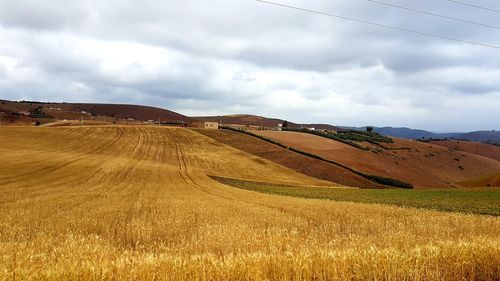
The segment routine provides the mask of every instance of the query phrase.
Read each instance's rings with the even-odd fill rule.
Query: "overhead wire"
[[[472,45],[490,48],[500,50],[500,46],[488,44],[466,40],[425,32],[388,25],[369,21],[355,18],[351,17],[343,16],[325,12],[303,8],[275,2],[262,0],[255,0],[255,1],[271,5],[287,8],[320,15],[347,20],[374,26],[405,32],[409,33],[416,34],[423,36],[438,38],[446,40],[458,42]]]
[[[476,22],[467,20],[465,19],[457,18],[425,11],[411,8],[403,6],[385,2],[373,0],[366,0],[373,3],[374,3],[391,7],[410,11],[417,13],[428,15],[432,16],[446,19],[454,21],[466,23],[478,26],[496,29],[500,31],[500,27],[490,25]]]
[[[447,0],[450,2],[451,2],[467,6],[472,7],[479,9],[495,12],[500,13],[500,10],[498,10],[491,8],[478,5],[465,2],[452,0]]]

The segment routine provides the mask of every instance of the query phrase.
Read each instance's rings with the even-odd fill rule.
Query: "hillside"
[[[245,134],[226,130],[195,130],[198,132],[214,139],[220,142],[256,156],[266,159],[293,170],[309,176],[345,186],[367,188],[385,188],[385,186],[372,182],[343,168],[297,153]]]
[[[446,147],[451,149],[463,151],[483,156],[500,161],[500,147],[488,144],[481,143],[469,141],[450,140],[448,141],[435,141],[431,142],[432,144]]]
[[[308,177],[264,159],[249,154],[187,129],[151,126],[83,127],[0,127],[0,134],[0,238],[0,280],[295,280],[344,280],[346,276],[358,279],[425,280],[457,280],[466,277],[481,277],[485,280],[494,280],[498,272],[500,221],[497,217],[404,208],[378,204],[366,204],[286,197],[239,189],[213,180],[210,175],[303,190],[320,188],[324,190],[338,189],[330,183]],[[373,261],[383,261],[383,270],[380,264]]]
[[[274,118],[269,118],[260,116],[244,114],[238,114],[234,115],[214,116],[206,116],[192,117],[201,122],[211,121],[212,122],[218,122],[224,124],[230,124],[251,126],[255,126],[259,127],[261,126],[271,128],[278,127],[278,124],[284,124],[285,120]],[[298,128],[303,126],[310,127],[314,127],[320,129],[336,130],[338,128],[334,126],[326,124],[298,124],[287,120],[289,127]]]
[[[16,102],[4,100],[0,102],[0,115],[3,111],[2,118],[7,126],[9,123],[16,124],[29,124],[39,120],[42,124],[64,119],[71,120],[79,120],[83,117],[85,120],[94,119],[98,119],[102,121],[112,122],[129,118],[139,121],[146,121],[151,120],[158,121],[159,119],[163,122],[182,122],[189,124],[193,122],[192,118],[179,114],[175,112],[159,108],[146,106],[118,104],[98,104],[76,103],[52,103],[30,102]],[[40,106],[45,116],[39,118],[35,118],[31,116],[23,116],[22,111],[31,112]],[[83,110],[87,114],[82,114]]]
[[[376,175],[395,178],[412,184],[417,187],[451,187],[455,183],[490,174],[500,171],[500,162],[486,157],[450,149],[436,145],[401,139],[395,139],[393,143],[384,143],[382,147],[367,143],[359,143],[371,150],[364,150],[333,140],[314,135],[296,132],[254,131],[258,134],[278,141],[282,143],[338,162],[363,172]]]

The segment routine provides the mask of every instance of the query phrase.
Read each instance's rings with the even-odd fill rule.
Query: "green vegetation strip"
[[[283,144],[272,139],[250,132],[246,130],[238,129],[227,126],[223,126],[220,128],[246,134],[276,145],[294,152],[326,162],[336,165],[367,179],[371,181],[376,183],[393,187],[403,188],[408,189],[413,189],[413,185],[409,183],[404,182],[400,180],[381,176],[366,174],[355,169],[332,160],[326,159],[318,155],[300,150]]]
[[[285,196],[314,199],[325,199],[337,201],[345,201],[361,203],[370,203],[394,205],[404,207],[411,207],[437,210],[441,211],[500,216],[500,189],[487,188],[479,189],[415,189],[411,190],[393,189],[350,189],[290,186],[234,179],[214,176],[209,176],[213,179],[223,184],[242,189],[264,193],[275,194]]]

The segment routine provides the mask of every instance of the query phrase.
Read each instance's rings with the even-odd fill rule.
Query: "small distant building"
[[[229,124],[229,127],[242,130],[246,130],[248,128],[247,125],[237,124]]]
[[[126,118],[126,121],[135,121],[135,119],[130,117]]]
[[[30,112],[21,110],[20,112],[19,110],[19,114],[24,116],[28,117],[32,114]]]
[[[204,122],[204,129],[212,129],[216,130],[219,129],[219,123],[217,122]]]
[[[283,125],[284,124],[278,124],[276,130],[278,131],[282,131]]]

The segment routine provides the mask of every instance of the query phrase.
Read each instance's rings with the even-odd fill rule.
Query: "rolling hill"
[[[330,280],[358,279],[421,280],[442,280],[475,279],[494,280],[498,272],[500,221],[497,217],[405,208],[379,204],[365,204],[315,199],[296,198],[260,193],[232,187],[214,180],[213,176],[290,188],[331,190],[339,188],[330,183],[306,176],[262,158],[244,152],[188,129],[153,126],[130,126],[29,127],[0,127],[0,279],[6,280]]]
[[[248,135],[228,130],[195,130],[198,132],[214,139],[220,142],[256,156],[263,158],[306,175],[312,177],[332,182],[333,183],[351,187],[370,188],[386,188],[386,186],[372,182],[350,171],[338,166],[294,152]]]
[[[27,123],[38,121],[45,123],[66,119],[71,120],[79,120],[83,116],[86,120],[92,118],[101,117],[103,121],[110,121],[123,120],[129,118],[139,121],[146,121],[150,120],[166,122],[183,122],[187,124],[191,124],[195,121],[191,118],[175,112],[159,108],[147,106],[119,104],[101,104],[79,103],[62,103],[20,102],[0,100],[0,112],[3,112],[2,117],[5,124],[14,123],[12,124]],[[31,112],[40,106],[45,116],[38,118],[29,117],[18,113],[23,112]],[[87,113],[82,115],[82,111]]]
[[[269,118],[261,116],[252,115],[246,114],[238,114],[234,115],[214,116],[204,116],[192,117],[201,122],[211,121],[209,122],[218,122],[222,124],[226,124],[243,125],[260,127],[261,126],[271,128],[278,127],[278,124],[282,124],[286,121],[282,119],[273,118]],[[299,124],[286,120],[288,122],[288,126],[293,128],[297,128],[305,126],[308,127],[312,127],[320,129],[334,130],[339,129],[333,125],[325,124]]]
[[[469,141],[451,140],[446,141],[435,141],[431,142],[432,144],[446,147],[452,149],[456,150],[463,151],[486,157],[500,161],[500,147],[493,145],[475,142]]]
[[[318,136],[299,132],[259,131],[254,132],[282,143],[320,156],[340,163],[359,171],[375,175],[395,178],[412,184],[417,187],[452,187],[455,183],[482,176],[495,173],[500,171],[500,161],[467,152],[453,150],[442,146],[401,139],[394,139],[394,143],[385,143],[381,145],[375,145],[371,143],[360,143],[361,146],[369,147],[367,151],[344,143]]]
[[[114,122],[130,118],[140,121],[145,121],[149,120],[167,122],[182,122],[188,125],[196,125],[203,122],[209,121],[229,124],[273,128],[286,121],[282,119],[246,114],[240,114],[217,116],[208,116],[190,117],[168,110],[154,107],[137,105],[117,104],[63,103],[51,103],[27,101],[14,101],[0,100],[0,118],[4,121],[4,125],[14,124],[21,125],[31,125],[37,121],[43,124],[65,119],[72,120],[80,120],[82,110],[94,116],[100,116],[104,122]],[[384,135],[400,138],[411,139],[440,139],[451,138],[496,144],[500,144],[500,131],[480,131],[465,133],[436,133],[408,128],[380,127],[374,127],[374,131]],[[287,121],[290,128],[304,127],[331,130],[353,129],[364,131],[367,127],[345,127],[326,124],[301,124]],[[18,113],[22,111],[31,111],[40,106],[46,114],[46,118],[31,118]]]

